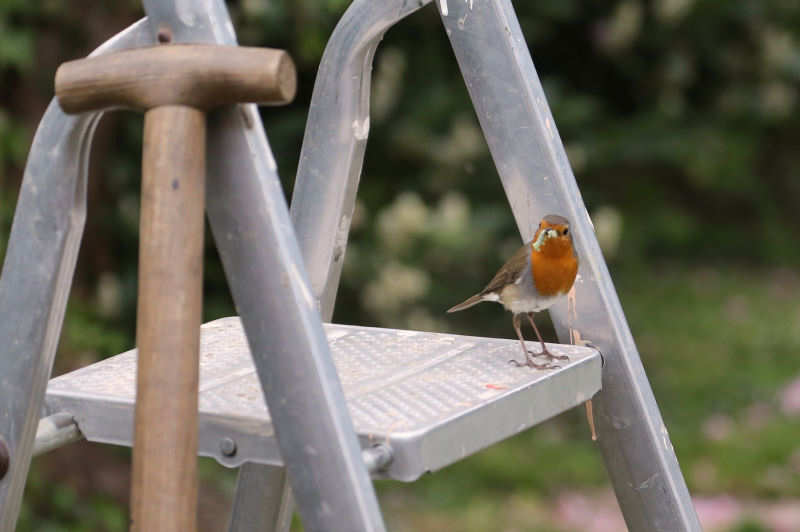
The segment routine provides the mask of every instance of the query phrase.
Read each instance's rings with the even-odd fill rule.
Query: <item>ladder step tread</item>
[[[586,401],[600,389],[600,354],[591,348],[559,344],[547,344],[552,353],[570,356],[557,370],[540,370],[513,367],[507,361],[522,358],[518,341],[403,330],[327,324],[325,328],[353,421],[363,446],[388,442],[395,456],[383,476],[411,482],[425,472],[437,470]],[[280,455],[239,317],[228,317],[204,324],[201,329],[199,420],[199,454],[213,457],[225,465],[237,466],[247,461],[281,464]],[[132,439],[136,353],[134,349],[50,380],[45,401],[49,413],[70,412],[87,440],[131,446]],[[529,349],[538,352],[539,342],[529,342]],[[232,453],[230,442],[222,443],[227,437],[236,444]]]

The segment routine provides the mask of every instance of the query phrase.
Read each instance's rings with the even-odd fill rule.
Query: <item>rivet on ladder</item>
[[[394,455],[392,448],[387,444],[381,443],[362,450],[362,456],[368,471],[372,474],[376,473],[386,468],[392,462]]]
[[[157,34],[157,39],[160,44],[166,44],[171,42],[172,38],[172,34],[169,28],[165,27],[160,27]]]
[[[237,451],[237,446],[235,442],[232,438],[228,437],[224,437],[220,442],[220,451],[224,456],[231,457],[235,455]]]

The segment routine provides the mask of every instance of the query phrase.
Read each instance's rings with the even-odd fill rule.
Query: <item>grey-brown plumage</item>
[[[469,298],[463,302],[454,306],[446,311],[449,313],[460,311],[475,305],[483,301],[490,300],[498,301],[502,289],[508,285],[515,284],[526,269],[529,264],[530,246],[530,242],[520,248],[499,270],[483,290]],[[490,297],[494,294],[497,297]]]

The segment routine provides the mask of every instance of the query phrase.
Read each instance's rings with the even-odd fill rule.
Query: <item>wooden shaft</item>
[[[113,107],[124,107],[143,110],[166,105],[185,105],[201,109],[243,102],[281,104],[290,102],[296,93],[296,70],[291,58],[284,50],[215,45],[162,45],[153,47],[128,50],[68,62],[60,65],[55,78],[55,91],[61,108],[67,113],[77,113]]]
[[[199,110],[182,106],[165,106],[149,110],[145,115],[142,182],[137,330],[138,355],[132,488],[132,530],[143,532],[190,532],[196,530],[197,482],[196,476],[199,345],[199,328],[201,324],[205,169],[205,114]]]

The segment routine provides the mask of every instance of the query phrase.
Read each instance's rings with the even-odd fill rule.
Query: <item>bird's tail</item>
[[[485,300],[485,295],[479,293],[469,298],[461,303],[454,306],[447,310],[448,314],[449,313],[460,311],[475,305]]]

